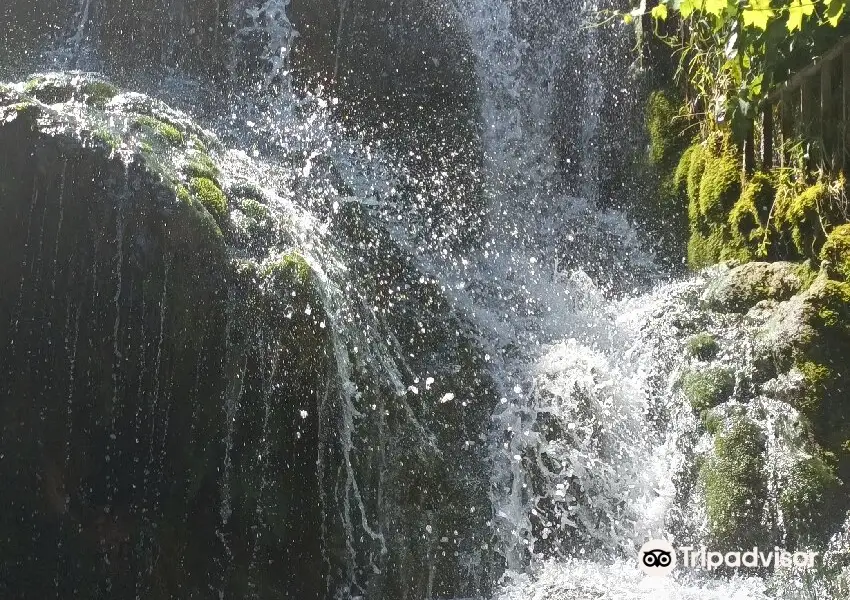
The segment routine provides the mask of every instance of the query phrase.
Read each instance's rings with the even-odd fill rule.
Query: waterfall
[[[604,194],[603,146],[611,120],[608,98],[627,73],[602,74],[599,64],[612,52],[595,22],[604,3],[596,0],[459,0],[425,3],[446,36],[459,31],[474,66],[478,122],[455,121],[475,133],[483,164],[454,151],[428,165],[420,148],[400,148],[382,137],[394,116],[365,119],[335,95],[345,74],[343,23],[381,22],[383,3],[342,3],[313,21],[331,37],[298,28],[299,11],[322,10],[294,0],[171,0],[151,12],[128,1],[68,0],[61,35],[46,42],[42,67],[64,70],[0,88],[0,190],[7,196],[0,284],[16,288],[0,302],[0,337],[8,351],[0,359],[0,473],[17,492],[1,505],[0,535],[34,555],[28,563],[9,550],[0,563],[0,592],[12,597],[166,597],[390,599],[531,598],[769,598],[796,585],[762,577],[720,580],[691,573],[667,580],[642,577],[636,551],[649,537],[696,543],[706,538],[706,508],[695,488],[695,463],[710,452],[711,438],[683,395],[682,382],[695,362],[684,341],[704,328],[723,342],[727,351],[699,365],[730,371],[734,408],[772,434],[765,446],[772,498],[801,450],[781,434],[799,427],[798,415],[775,401],[800,381],[777,375],[770,393],[755,393],[756,342],[772,315],[730,315],[705,307],[713,281],[727,273],[722,269],[666,284],[634,227]],[[327,73],[300,87],[297,72],[323,63],[298,56],[333,47]],[[467,236],[470,195],[480,194],[483,230]],[[69,69],[97,70],[145,93],[114,90],[98,76]],[[474,183],[475,194],[456,186],[453,169]],[[449,68],[427,56],[441,86]],[[439,129],[424,116],[416,127]]]

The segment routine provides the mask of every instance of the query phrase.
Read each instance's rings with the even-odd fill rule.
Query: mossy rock
[[[658,90],[651,93],[647,101],[646,116],[646,125],[649,136],[649,160],[651,165],[658,165],[668,162],[682,144],[681,129],[675,125],[680,111],[668,92]]]
[[[711,367],[704,370],[692,371],[685,374],[682,380],[682,391],[694,410],[698,413],[709,410],[729,400],[735,389],[735,375],[731,369],[723,367]]]
[[[850,282],[850,224],[844,224],[835,228],[829,235],[821,250],[820,257],[830,278],[846,282]]]
[[[689,356],[705,361],[715,358],[719,351],[719,345],[713,335],[707,332],[703,332],[690,337],[686,342],[686,349]]]
[[[27,82],[24,87],[24,93],[37,99],[46,104],[52,104],[65,103],[74,100],[98,107],[102,107],[118,94],[118,88],[106,81],[87,76],[83,77],[62,73],[52,73],[35,77]]]
[[[715,436],[712,452],[700,470],[700,479],[704,494],[709,529],[713,542],[718,550],[748,548],[763,543],[766,529],[763,523],[764,511],[767,498],[767,482],[764,470],[766,446],[765,436],[758,425],[744,415],[733,415],[730,424]]]
[[[770,240],[768,220],[776,193],[775,186],[770,176],[759,172],[747,183],[740,197],[731,210],[728,222],[732,242],[734,246],[744,251],[753,258],[766,256]]]
[[[189,159],[183,169],[183,171],[187,176],[205,178],[214,181],[218,185],[221,174],[216,164],[208,154],[200,151],[195,151],[190,154]]]
[[[733,268],[714,279],[703,293],[703,300],[711,309],[727,312],[745,312],[762,300],[782,301],[787,300],[807,287],[810,282],[802,275],[806,272],[797,264],[785,262],[751,262]]]
[[[821,248],[826,240],[827,233],[834,223],[834,218],[830,213],[830,206],[832,202],[828,187],[822,182],[817,182],[788,202],[781,214],[781,218],[777,223],[777,229],[789,231],[796,252],[801,256],[818,259]]]
[[[847,443],[850,438],[850,405],[847,401],[847,391],[850,387],[850,324],[850,284],[831,280],[822,272],[808,290],[781,306],[764,327],[756,348],[757,354],[767,354],[776,366],[777,373],[795,368],[803,380],[802,389],[787,401],[810,422],[814,438],[824,449],[834,453],[838,460],[839,476],[844,480],[850,479],[850,455]]]
[[[705,168],[707,157],[707,152],[704,146],[700,144],[696,144],[692,148],[688,165],[687,178],[687,194],[689,202],[689,219],[693,228],[697,224],[701,216],[700,201],[700,187],[701,181]]]
[[[144,115],[137,118],[134,125],[139,129],[147,131],[155,135],[170,146],[182,146],[184,143],[184,136],[182,131],[172,124],[152,116]]]
[[[224,227],[228,219],[228,203],[227,198],[222,190],[213,180],[203,177],[195,177],[190,180],[191,190],[206,209],[213,217],[220,226]]]
[[[283,229],[269,207],[251,198],[237,198],[235,203],[236,207],[231,214],[231,218],[233,226],[233,243],[238,247],[247,249],[254,255],[264,254],[268,249],[282,245]]]
[[[692,226],[687,249],[687,260],[689,268],[696,271],[711,265],[715,264],[721,260],[728,243],[728,236],[723,228],[714,228],[705,233],[697,227]]]
[[[695,154],[701,152],[702,146],[697,143],[688,147],[681,156],[674,173],[674,184],[678,193],[684,197],[688,197],[688,178],[690,169],[691,161]]]
[[[737,160],[734,156],[725,153],[718,156],[712,156],[706,160],[699,188],[699,207],[700,213],[710,224],[725,224],[726,218],[741,194],[741,178],[739,165]]]
[[[793,548],[809,547],[827,541],[832,533],[834,527],[841,519],[840,502],[836,502],[841,482],[836,473],[836,457],[830,453],[818,450],[810,455],[799,458],[792,467],[790,475],[779,496],[779,507],[782,513],[786,538],[786,547]]]

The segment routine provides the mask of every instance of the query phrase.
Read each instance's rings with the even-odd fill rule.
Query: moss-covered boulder
[[[78,76],[64,89],[57,83],[20,84],[0,102],[0,289],[16,291],[0,295],[0,337],[3,341],[0,386],[0,475],[9,489],[0,500],[0,597],[55,597],[57,585],[82,597],[239,597],[320,596],[324,591],[318,471],[319,397],[327,378],[329,352],[323,305],[312,299],[309,312],[299,300],[314,297],[315,287],[305,263],[289,251],[281,267],[264,274],[232,259],[229,217],[216,206],[199,200],[181,169],[187,148],[171,144],[152,127],[135,125],[142,116],[157,114],[182,136],[196,128],[175,113],[139,96],[91,102],[87,78]],[[284,307],[294,307],[293,318],[286,318]]]
[[[850,282],[850,224],[845,224],[837,227],[830,233],[821,250],[820,257],[823,262],[828,274],[831,278],[847,282]]]
[[[816,449],[813,453],[799,456],[791,468],[791,472],[780,493],[778,503],[781,513],[786,537],[785,548],[803,548],[824,543],[833,533],[834,525],[843,518],[841,508],[844,503],[838,500],[842,483],[836,473],[836,461],[834,455]]]
[[[729,213],[728,224],[733,245],[745,253],[746,257],[750,260],[767,255],[770,243],[768,221],[775,197],[775,186],[770,176],[759,172],[746,184],[741,195]]]
[[[0,597],[52,597],[58,585],[82,597],[208,598],[318,598],[364,592],[374,598],[486,597],[500,567],[492,547],[488,432],[497,397],[484,356],[438,284],[417,270],[414,260],[354,201],[317,231],[296,207],[257,182],[267,173],[257,164],[234,170],[216,139],[179,112],[140,94],[120,93],[104,104],[89,104],[76,90],[48,105],[17,83],[0,96],[0,289],[15,291],[0,295],[0,397],[0,476],[13,492],[0,497]]]
[[[731,312],[745,312],[762,300],[786,301],[807,287],[811,282],[809,273],[805,265],[783,262],[753,262],[740,265],[724,272],[712,280],[703,294],[703,300],[707,305],[715,310]]]
[[[726,367],[713,366],[706,369],[696,370],[688,372],[682,377],[682,389],[685,396],[696,413],[701,413],[728,401],[731,397],[735,388],[735,372]]]
[[[690,337],[686,341],[686,348],[688,355],[703,361],[708,361],[714,358],[719,351],[720,347],[714,335],[707,332],[703,332]]]
[[[776,227],[780,231],[788,232],[794,248],[800,256],[817,259],[828,233],[835,224],[836,220],[832,206],[833,201],[829,187],[822,181],[816,183],[793,197],[787,197],[777,211]]]
[[[718,550],[737,550],[765,544],[766,540],[765,515],[765,505],[768,499],[767,482],[764,470],[765,464],[766,440],[764,434],[757,424],[744,415],[735,414],[724,428],[714,436],[713,450],[701,468],[700,479],[703,490],[710,534]]]
[[[710,223],[722,224],[741,194],[741,173],[738,161],[732,154],[725,152],[718,156],[711,156],[706,159],[703,173],[700,182],[698,203],[701,215]]]

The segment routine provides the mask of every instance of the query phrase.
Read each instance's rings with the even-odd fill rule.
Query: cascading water
[[[32,147],[40,168],[97,134],[111,149],[86,172],[85,158],[65,159],[60,174],[38,174],[0,189],[27,193],[8,221],[23,224],[22,261],[9,269],[21,283],[2,334],[10,340],[0,391],[29,400],[28,368],[43,380],[61,364],[62,413],[54,419],[49,382],[29,409],[10,405],[0,458],[19,444],[46,463],[45,474],[24,479],[25,463],[2,467],[18,484],[46,490],[48,509],[29,510],[12,499],[9,512],[30,528],[22,532],[3,520],[0,533],[24,548],[43,537],[53,545],[36,557],[33,574],[51,569],[50,590],[23,589],[30,574],[19,560],[4,570],[0,591],[22,597],[78,595],[124,597],[176,597],[501,598],[789,598],[796,579],[644,579],[633,558],[644,539],[672,534],[687,541],[702,540],[705,509],[689,490],[695,450],[707,444],[678,384],[690,364],[681,341],[705,312],[694,300],[709,292],[704,277],[612,301],[611,297],[654,284],[659,272],[622,213],[601,207],[600,141],[608,83],[595,62],[604,50],[592,23],[600,3],[578,1],[569,10],[551,1],[463,0],[431,8],[459,26],[475,59],[483,166],[454,162],[473,173],[485,199],[480,238],[465,247],[451,239],[463,233],[432,219],[455,198],[443,163],[424,175],[395,147],[335,119],[338,101],[323,91],[293,92],[291,50],[298,36],[286,0],[217,2],[206,12],[177,2],[133,28],[134,3],[72,0],[59,49],[48,55],[53,67],[103,69],[191,111],[211,89],[222,93],[194,117],[220,136],[193,125],[187,116],[140,95],[123,94],[91,109],[89,76],[73,74],[0,91],[18,100],[6,114],[9,146],[26,139],[27,93],[41,93],[39,111],[61,104],[49,125],[66,147],[41,139]],[[228,193],[230,205],[224,250],[195,217],[161,199],[204,189],[205,179]],[[552,133],[562,112],[557,85],[575,70],[583,91],[573,131],[582,152],[560,163]],[[133,35],[163,37],[159,48],[143,48],[156,73],[139,73],[103,48],[115,48],[115,20]],[[760,323],[714,316],[711,327],[730,344],[744,347]],[[769,397],[757,397],[747,415],[769,429],[794,428]],[[735,372],[735,391],[742,399],[756,361],[749,356],[715,359]],[[784,476],[790,445],[772,440],[768,454],[776,480]],[[334,40],[333,76],[338,77],[345,3]],[[77,259],[56,278],[59,247]],[[33,441],[26,439],[26,419],[47,423]],[[0,165],[28,168],[9,148]],[[76,232],[88,225],[103,228],[92,242]],[[50,308],[37,298],[51,277]],[[170,135],[182,149],[155,147]],[[795,383],[777,377],[776,395]],[[161,212],[177,225],[152,225]],[[57,309],[57,280],[68,301]],[[89,213],[78,208],[88,196],[96,199]],[[85,436],[102,457],[87,457]],[[61,438],[61,459],[49,447]],[[38,334],[52,341],[39,351]]]

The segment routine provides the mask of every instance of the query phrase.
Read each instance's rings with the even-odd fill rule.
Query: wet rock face
[[[224,596],[245,598],[251,589],[261,598],[319,597],[323,591],[316,458],[318,442],[316,391],[326,374],[325,339],[311,318],[279,319],[276,297],[307,292],[288,270],[265,293],[259,277],[247,277],[230,262],[221,229],[195,200],[181,200],[154,165],[167,159],[162,149],[118,157],[112,142],[97,139],[83,121],[69,130],[59,114],[7,90],[0,95],[0,346],[0,475],[7,490],[0,499],[0,596],[20,598],[72,597],[155,598]]]
[[[12,72],[34,68],[38,57],[45,51],[66,48],[70,67],[80,67],[85,53],[80,53],[81,48],[92,47],[113,73],[136,74],[147,69],[151,75],[164,68],[211,76],[220,75],[225,69],[233,31],[230,0],[170,0],[156,5],[132,0],[65,2],[58,0],[34,0],[25,2],[4,3],[0,11],[4,23],[12,23],[0,32],[0,57],[8,60],[8,66]]]
[[[452,3],[443,0],[339,2],[335,0],[292,0],[288,12],[298,35],[294,42],[292,57],[293,75],[297,84],[314,86],[320,83],[341,99],[338,115],[343,121],[406,153],[413,147],[417,156],[410,158],[408,167],[415,176],[426,178],[437,163],[448,168],[450,178],[444,189],[469,190],[463,206],[446,207],[459,212],[445,216],[453,221],[476,212],[474,172],[482,161],[479,141],[479,109],[475,60]]]

